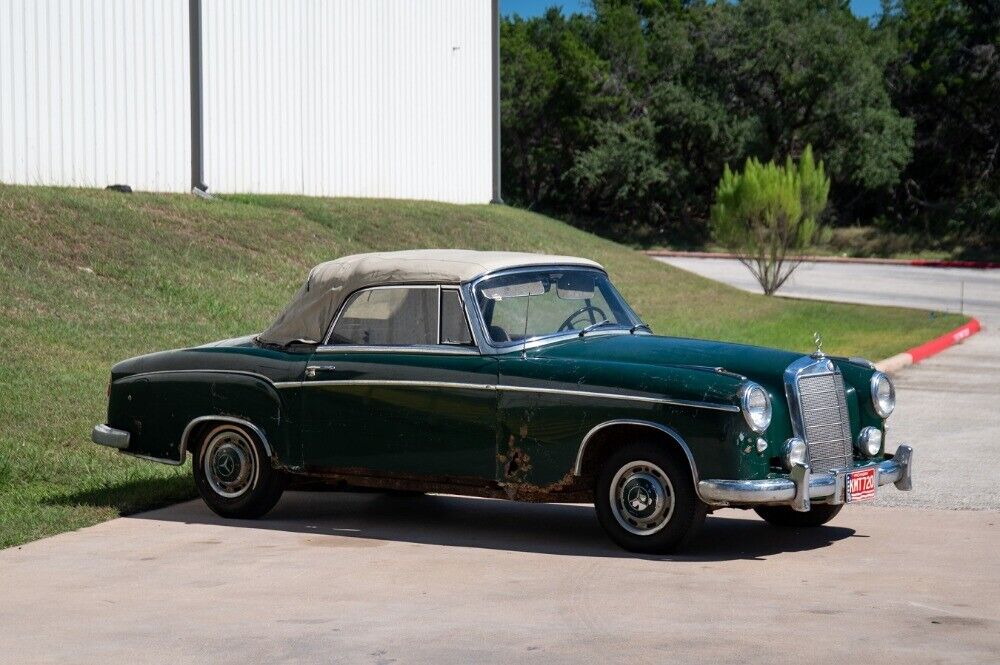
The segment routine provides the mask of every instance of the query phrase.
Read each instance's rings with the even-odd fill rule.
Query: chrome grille
[[[840,373],[805,374],[797,378],[797,388],[803,440],[807,443],[809,462],[814,472],[823,472],[850,466],[852,459],[852,445],[849,412],[847,408],[844,385]]]

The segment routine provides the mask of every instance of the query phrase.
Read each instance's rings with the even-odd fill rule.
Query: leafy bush
[[[748,159],[742,173],[734,173],[727,165],[716,189],[715,202],[711,212],[712,231],[716,241],[731,250],[754,276],[766,295],[771,295],[781,287],[798,265],[800,261],[788,259],[788,251],[808,246],[817,234],[819,216],[826,207],[830,186],[822,161],[815,163],[811,146],[807,145],[797,165],[788,156],[785,166],[778,166],[772,161],[765,164],[754,158]]]

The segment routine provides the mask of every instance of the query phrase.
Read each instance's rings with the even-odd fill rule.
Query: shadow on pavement
[[[330,492],[288,492],[276,508],[263,519],[252,521],[228,520],[216,516],[200,500],[137,515],[131,518],[270,530],[321,536],[332,536],[546,554],[690,561],[753,560],[784,552],[815,550],[856,535],[854,529],[834,526],[799,530],[777,529],[746,512],[747,517],[709,517],[699,538],[682,554],[670,556],[637,555],[621,550],[605,536],[590,505],[530,504],[444,495],[401,497],[389,495]]]

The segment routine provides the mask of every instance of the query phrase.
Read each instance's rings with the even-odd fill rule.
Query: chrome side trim
[[[471,346],[453,345],[429,346],[418,345],[410,346],[401,345],[387,346],[341,345],[323,345],[316,348],[315,353],[413,353],[420,354],[476,356],[481,355],[478,349]]]
[[[739,412],[740,408],[735,405],[721,404],[661,397],[653,397],[610,393],[534,387],[501,385],[497,388],[502,391],[527,392],[549,394],[563,394],[575,396],[634,401],[716,410],[730,412]]]
[[[264,432],[258,426],[247,420],[230,416],[216,415],[198,417],[189,422],[182,433],[180,445],[179,461],[174,463],[182,465],[186,458],[188,444],[191,431],[200,423],[210,421],[214,421],[241,425],[251,430],[260,440],[268,457],[274,457],[273,451]]]
[[[92,429],[91,438],[93,443],[121,450],[128,448],[130,440],[130,433],[126,431],[113,428],[105,424],[98,424]]]
[[[592,438],[603,429],[614,426],[640,426],[655,429],[669,436],[680,446],[688,461],[696,493],[699,493],[698,471],[692,454],[686,442],[676,430],[658,423],[642,420],[618,419],[601,423],[591,429],[584,437],[579,447],[573,469],[573,475],[579,477],[582,470],[582,464],[586,447]]]
[[[460,382],[428,381],[414,380],[358,380],[346,379],[344,380],[326,380],[282,383],[276,385],[280,387],[314,387],[337,386],[363,386],[386,387],[426,387],[483,390],[496,390],[496,386],[489,384],[479,384]]]
[[[543,394],[560,394],[570,396],[631,401],[716,410],[728,412],[739,412],[740,408],[735,405],[721,404],[668,398],[576,390],[523,386],[480,384],[457,382],[411,380],[345,379],[337,380],[282,382],[273,384],[278,388],[288,388],[334,386],[389,386],[412,387],[434,387],[460,389],[493,390],[500,392],[521,392]]]
[[[258,373],[241,370],[200,369],[178,369],[176,370],[160,370],[141,372],[122,377],[116,380],[120,381],[138,377],[171,374],[186,374],[199,373],[237,375],[244,375],[259,379],[273,385],[275,383],[268,377]]]

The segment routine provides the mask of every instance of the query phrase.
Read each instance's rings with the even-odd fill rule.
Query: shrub
[[[807,145],[797,165],[789,156],[784,166],[778,166],[772,161],[765,164],[754,158],[747,159],[742,172],[732,172],[727,165],[716,189],[711,215],[712,232],[715,239],[736,255],[755,277],[766,295],[771,295],[781,287],[799,264],[799,260],[789,258],[789,252],[809,245],[817,234],[819,217],[826,206],[831,181],[826,177],[823,163],[814,161],[811,147]]]

